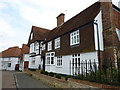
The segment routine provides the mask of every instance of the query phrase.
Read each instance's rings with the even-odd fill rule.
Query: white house
[[[72,75],[78,74],[83,72],[85,73],[89,72],[90,69],[94,67],[97,69],[102,67],[102,64],[106,64],[108,63],[110,58],[114,61],[116,61],[120,54],[120,39],[119,41],[120,33],[120,22],[119,18],[115,18],[120,16],[120,9],[114,5],[110,2],[96,2],[75,16],[68,20],[68,21],[64,22],[64,16],[65,16],[62,12],[57,18],[57,27],[51,30],[48,30],[41,28],[33,26],[30,35],[29,39],[28,44],[30,47],[30,58],[29,68],[33,68],[38,69],[39,66],[43,66],[42,69],[46,71],[51,72],[63,74]],[[96,63],[96,67],[94,63],[94,61]]]
[[[0,70],[19,70],[19,63],[20,59],[21,49],[18,47],[11,47],[6,50],[1,52],[0,59],[1,65],[2,63]]]
[[[30,47],[29,58],[29,64],[28,68],[30,69],[34,69],[34,70],[38,69],[42,69],[43,67],[43,61],[41,59],[42,43],[45,39],[46,36],[50,30],[49,30],[42,28],[34,26],[32,26],[31,32],[29,38],[28,43],[29,49]]]

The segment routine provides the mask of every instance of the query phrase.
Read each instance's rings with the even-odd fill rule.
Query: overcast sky
[[[89,6],[99,0],[0,0],[0,52],[8,48],[13,46],[17,46],[21,47],[22,44],[28,42],[28,38],[31,30],[32,25],[49,29],[53,29],[57,25],[56,21],[56,17],[61,13],[65,13],[65,21],[66,21],[74,16]],[[120,1],[120,0],[112,0],[114,4],[118,5],[118,1]]]

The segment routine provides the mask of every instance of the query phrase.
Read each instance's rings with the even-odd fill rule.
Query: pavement
[[[9,71],[2,71],[2,88],[16,88],[15,78],[14,77],[14,73]]]

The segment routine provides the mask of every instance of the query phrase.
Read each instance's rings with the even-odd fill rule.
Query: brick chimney
[[[64,22],[64,18],[65,14],[63,13],[60,14],[60,15],[56,17],[57,19],[57,26],[59,26],[63,24]]]

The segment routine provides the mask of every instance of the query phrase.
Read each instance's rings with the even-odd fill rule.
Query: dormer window
[[[31,41],[33,38],[33,33],[31,33]]]
[[[80,41],[79,30],[75,31],[70,34],[70,45],[73,46],[71,45],[76,45],[80,43]]]

